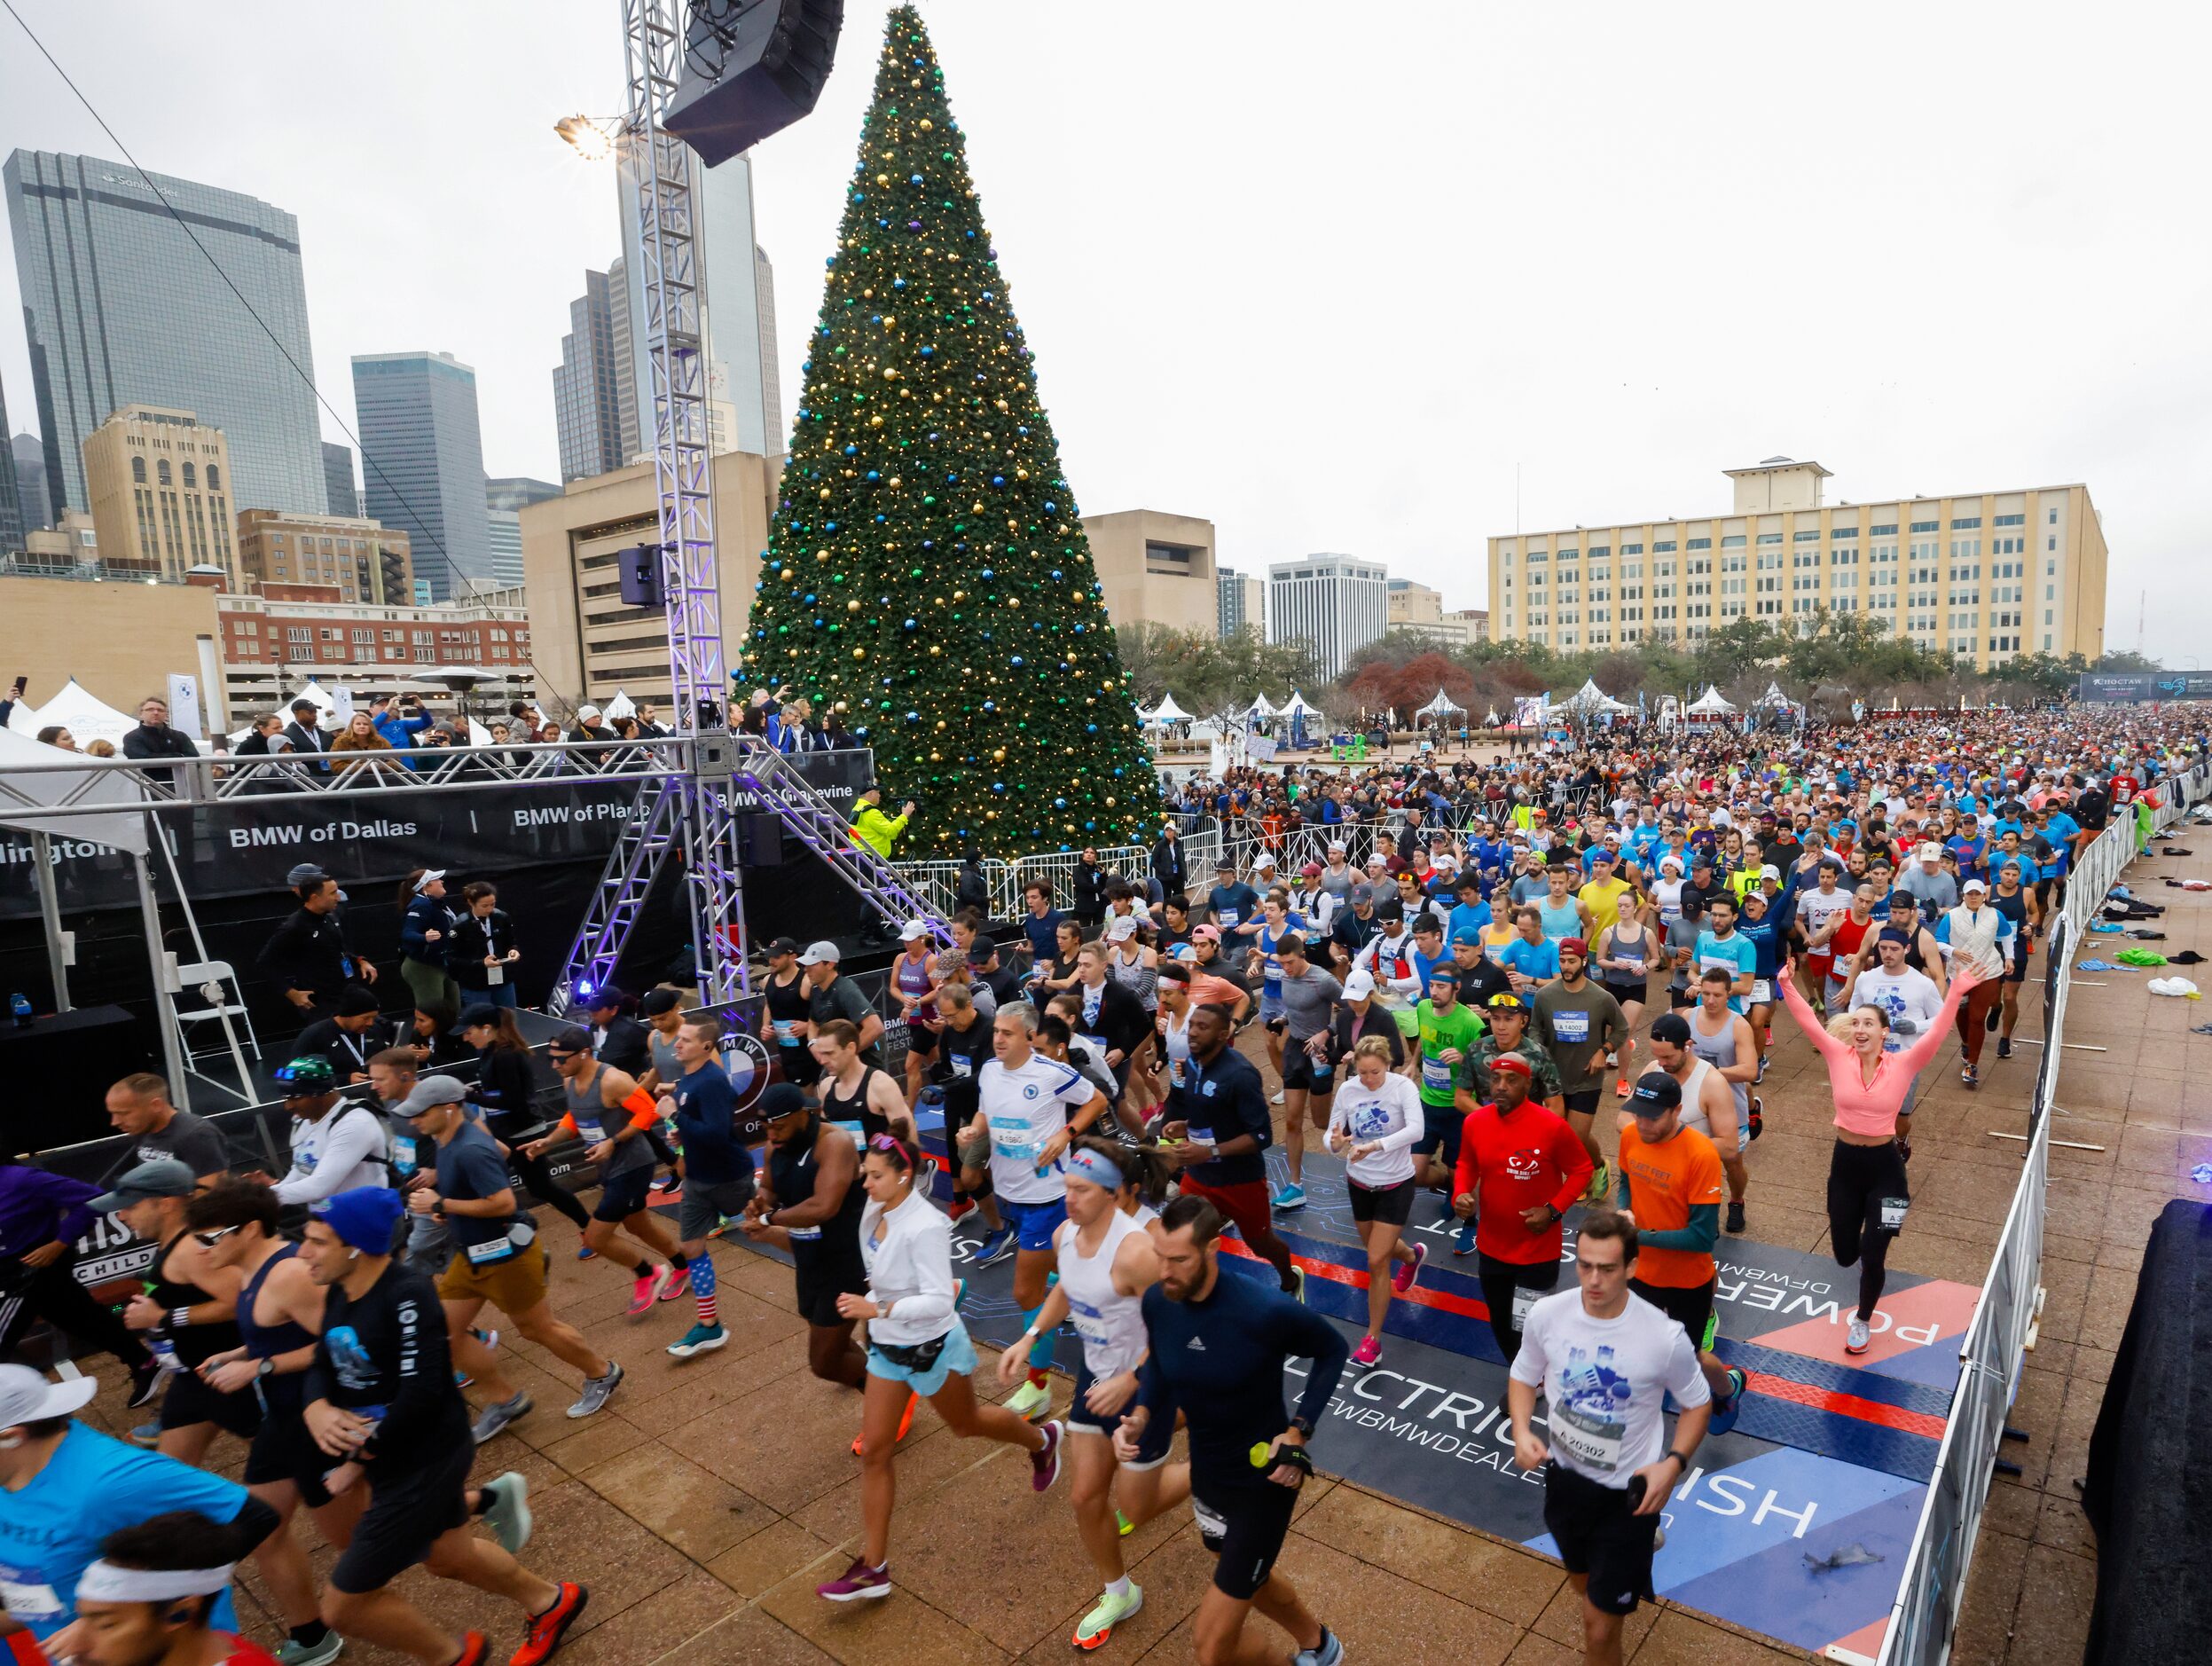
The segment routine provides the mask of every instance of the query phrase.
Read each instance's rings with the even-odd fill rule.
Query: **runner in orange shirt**
[[[1718,1276],[1714,1255],[1725,1182],[1717,1151],[1707,1136],[1680,1122],[1681,1088],[1670,1075],[1656,1070],[1640,1078],[1628,1103],[1631,1118],[1620,1132],[1618,1157],[1620,1207],[1636,1225],[1640,1250],[1631,1290],[1683,1324],[1714,1398],[1713,1432],[1724,1434],[1735,1425],[1746,1380],[1742,1371],[1724,1366],[1711,1351],[1717,1327],[1713,1305]]]

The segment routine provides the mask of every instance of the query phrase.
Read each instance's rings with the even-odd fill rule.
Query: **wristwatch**
[[[1310,1439],[1314,1431],[1313,1420],[1301,1414],[1291,1417],[1289,1426],[1298,1431],[1302,1437]]]
[[[256,1372],[256,1379],[268,1378],[275,1372],[275,1362],[273,1357],[266,1357],[258,1362]]]

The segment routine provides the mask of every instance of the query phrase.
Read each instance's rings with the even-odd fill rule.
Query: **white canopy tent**
[[[1440,724],[1454,715],[1465,716],[1466,709],[1452,701],[1440,686],[1432,699],[1413,713],[1416,727],[1424,719]]]
[[[1270,703],[1262,692],[1255,699],[1244,714],[1247,719],[1267,719],[1278,715],[1280,710]]]
[[[1279,715],[1292,719],[1302,717],[1317,717],[1321,715],[1318,709],[1305,702],[1301,694],[1294,688],[1288,703],[1279,709]]]
[[[636,708],[624,691],[618,688],[615,695],[608,700],[601,710],[601,715],[610,723],[627,718],[633,718],[636,713]]]
[[[303,699],[317,706],[321,712],[327,714],[334,709],[335,702],[332,695],[322,688],[315,680],[310,679],[290,696],[283,702],[283,709],[288,717],[291,707]]]
[[[33,739],[39,729],[51,725],[67,728],[81,750],[94,740],[105,740],[120,747],[123,736],[137,726],[137,719],[106,704],[72,678],[62,690],[34,713],[27,713],[20,701],[11,714],[9,728],[15,733]]]
[[[1723,717],[1734,714],[1739,710],[1720,695],[1715,686],[1709,684],[1704,694],[1685,710],[1685,715],[1692,717]]]
[[[1141,712],[1141,720],[1147,727],[1164,727],[1175,723],[1186,723],[1193,721],[1192,715],[1180,708],[1171,692],[1165,692],[1157,706],[1148,713]]]

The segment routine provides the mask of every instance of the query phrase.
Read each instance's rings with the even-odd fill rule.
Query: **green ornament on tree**
[[[822,709],[851,699],[889,798],[919,805],[907,851],[953,853],[971,838],[1000,856],[1047,847],[1149,840],[1154,769],[1024,337],[1012,310],[928,35],[912,6],[890,12],[827,287],[812,340],[780,496],[748,624],[747,671],[767,687],[793,686]],[[874,600],[827,623],[820,563],[835,562],[830,585]],[[951,735],[967,750],[942,762],[914,743]],[[1049,834],[1026,822],[1040,800],[1057,813]]]

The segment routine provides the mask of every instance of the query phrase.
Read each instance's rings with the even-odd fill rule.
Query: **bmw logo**
[[[741,1113],[750,1107],[768,1082],[770,1060],[764,1044],[753,1034],[739,1032],[725,1036],[722,1045],[722,1063],[736,1094],[736,1110]]]

